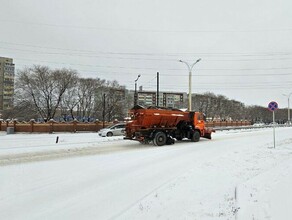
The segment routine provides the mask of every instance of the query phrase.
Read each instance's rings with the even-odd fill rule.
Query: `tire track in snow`
[[[72,148],[47,151],[35,152],[31,152],[16,154],[4,155],[0,156],[0,166],[4,166],[22,163],[36,162],[41,161],[60,159],[83,156],[88,156],[100,154],[104,154],[118,152],[131,150],[136,149],[141,149],[141,146],[136,144],[132,145],[127,144],[124,144],[116,146],[111,146],[105,145],[101,147],[100,146],[94,147]]]

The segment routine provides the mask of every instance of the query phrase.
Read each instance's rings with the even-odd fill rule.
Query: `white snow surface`
[[[128,220],[135,219],[193,219],[203,220],[216,219],[234,219],[238,220],[259,219],[292,220],[292,211],[290,207],[292,203],[292,127],[276,128],[276,147],[273,146],[273,133],[272,128],[215,132],[212,140],[202,139],[198,142],[183,141],[161,147],[155,147],[151,145],[142,145],[136,141],[123,140],[123,137],[100,137],[95,133],[13,134],[8,135],[4,132],[0,132],[0,219],[10,220],[15,219],[25,219],[29,220],[38,219],[123,219]]]

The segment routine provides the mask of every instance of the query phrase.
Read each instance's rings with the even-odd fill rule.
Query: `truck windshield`
[[[201,112],[198,116],[198,120],[204,120],[205,122],[205,118],[203,114]]]

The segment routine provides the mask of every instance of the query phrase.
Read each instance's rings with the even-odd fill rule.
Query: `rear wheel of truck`
[[[194,142],[198,142],[200,139],[200,132],[196,130],[194,132],[191,140]]]
[[[155,146],[162,146],[166,144],[166,142],[167,138],[165,133],[163,132],[157,132],[155,135],[154,140],[153,138],[153,142]]]

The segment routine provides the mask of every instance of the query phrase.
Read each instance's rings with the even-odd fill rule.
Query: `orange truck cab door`
[[[194,122],[195,128],[199,129],[202,135],[204,135],[205,123],[204,118],[205,118],[203,113],[199,112],[195,112],[194,118]]]

